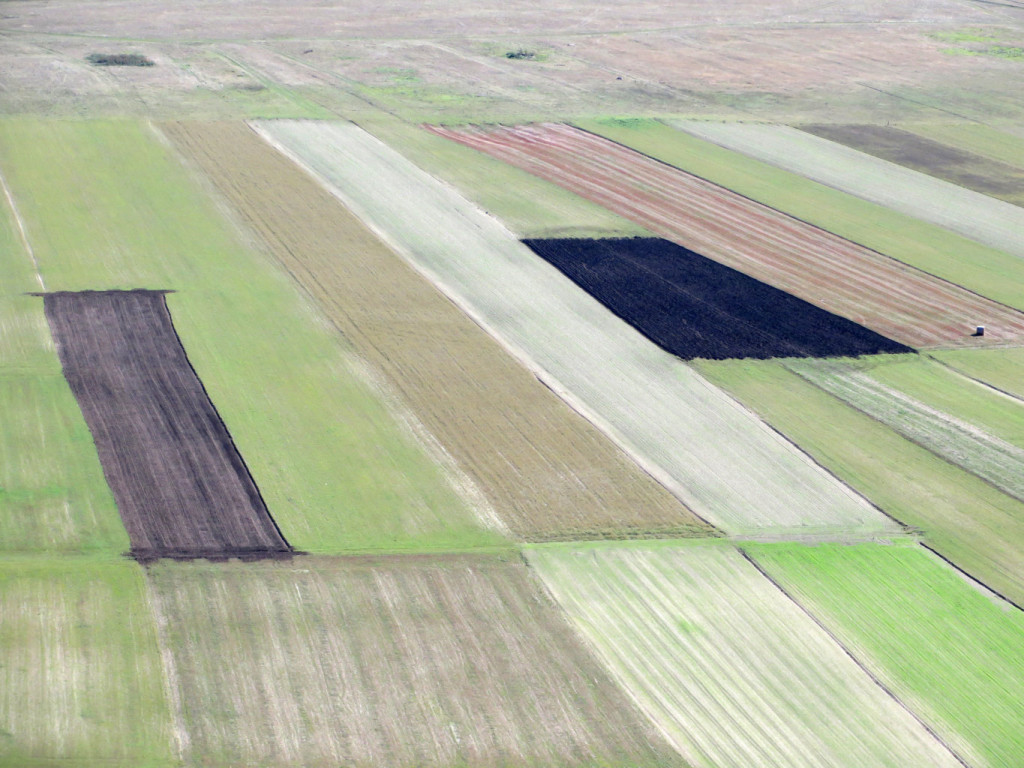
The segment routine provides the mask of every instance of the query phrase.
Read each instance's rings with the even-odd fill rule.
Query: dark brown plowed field
[[[913,350],[857,324],[662,238],[634,238],[592,239],[527,239],[524,243],[616,314],[665,350],[684,359],[709,359],[795,357],[838,357],[888,353],[907,353]]]
[[[357,352],[379,372],[457,465],[471,478],[504,523],[520,538],[535,540],[612,537],[713,535],[713,531],[593,426],[566,405],[499,344],[394,252],[302,169],[269,146],[244,124],[167,124],[161,127],[177,148],[198,165],[270,251],[313,298]]]
[[[802,130],[903,166],[1017,205],[1024,205],[1024,170],[896,128],[874,125],[850,125],[814,124],[797,126]]]
[[[1024,341],[1024,314],[808,224],[707,181],[608,140],[565,125],[539,124],[510,127],[469,126],[456,129],[428,125],[431,131],[480,150],[561,185],[681,245],[911,347],[1004,345]],[[986,325],[986,336],[971,337],[976,325]]]
[[[196,375],[175,332],[163,291],[54,292],[44,296],[45,309],[67,380],[78,401],[96,443],[103,469],[130,537],[133,555],[143,561],[164,557],[258,558],[287,556],[291,549],[279,532],[227,430]]]

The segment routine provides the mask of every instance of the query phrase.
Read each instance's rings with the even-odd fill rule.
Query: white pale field
[[[671,121],[671,125],[698,137],[806,177],[818,182],[948,229],[984,244],[1024,258],[1024,209],[1007,202],[996,199],[808,133],[786,126],[749,123],[729,123],[694,121]]]
[[[895,524],[811,461],[742,406],[676,358],[659,349],[523,245],[501,223],[364,131],[351,124],[301,121],[273,121],[258,124],[258,130],[274,145],[310,170],[377,233],[538,374],[553,389],[616,440],[699,515],[731,533],[792,529],[807,533],[894,530]]]
[[[694,767],[751,768],[758,766],[872,768],[883,766],[956,766],[959,760],[907,709],[877,684],[825,631],[733,547],[705,544],[674,546],[538,546],[527,549],[527,559],[623,685]]]

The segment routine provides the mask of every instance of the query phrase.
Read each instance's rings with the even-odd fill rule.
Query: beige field
[[[380,371],[439,443],[477,485],[503,521],[519,536],[530,540],[655,535],[706,535],[713,532],[599,432],[571,409],[425,279],[406,264],[312,178],[262,140],[246,124],[166,124],[162,128],[180,150],[196,162],[290,274],[311,294],[358,354]]]
[[[150,569],[152,590],[179,690],[176,716],[185,732],[184,761],[201,765],[386,766],[670,766],[682,763],[579,642],[568,623],[523,564],[487,558],[400,556],[380,559],[301,558],[289,563],[266,561],[256,564],[163,563]]]

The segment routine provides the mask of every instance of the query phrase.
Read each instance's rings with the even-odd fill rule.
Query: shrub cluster
[[[110,54],[92,53],[87,56],[87,60],[94,64],[104,66],[131,66],[144,67],[153,66],[154,62],[146,56],[140,54],[128,53]]]

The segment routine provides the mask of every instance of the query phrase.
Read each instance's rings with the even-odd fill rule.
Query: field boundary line
[[[687,174],[760,206],[767,208],[781,215],[827,235],[849,243],[868,252],[895,263],[908,270],[919,273],[1017,313],[1024,315],[1024,311],[1018,308],[997,300],[896,258],[857,241],[838,234],[824,227],[802,219],[786,211],[779,209],[713,180],[677,166],[641,151],[624,143],[604,136],[572,123],[565,123],[574,129],[620,146],[673,170]],[[741,156],[770,166],[854,198],[859,200],[863,199],[844,191],[816,181],[800,174],[788,171],[705,138],[697,136],[675,126],[661,118],[654,118],[660,123],[673,130],[680,131],[700,140]],[[932,224],[936,228],[951,232],[951,230]],[[906,214],[901,214],[919,221],[925,221]],[[894,210],[880,204],[872,203],[888,210]],[[770,125],[782,125],[777,123],[766,123]],[[994,250],[1002,250],[989,246]]]
[[[33,249],[29,241],[24,223],[3,173],[0,169],[0,185],[3,189],[6,198],[15,220],[19,232],[20,238],[33,265],[36,279],[41,290],[46,291],[46,287],[42,277],[38,262]]]
[[[999,394],[1012,399],[1018,403],[1024,404],[1024,399],[1018,395],[1006,391],[990,383],[976,377],[968,374],[945,361],[930,354],[926,353],[926,357],[930,360],[944,367],[954,374],[976,383]]]
[[[831,629],[764,569],[741,545],[737,548],[742,557],[746,560],[779,591],[794,604],[812,621],[883,691],[910,715],[965,768],[971,768],[970,764],[955,750],[919,715],[904,702],[864,663],[847,647]]]
[[[1000,599],[1017,610],[1024,612],[1024,607],[1005,595],[971,574],[963,568],[934,548],[923,541],[919,544],[926,550],[952,568],[962,577],[969,581],[974,587],[979,587],[990,595]]]

